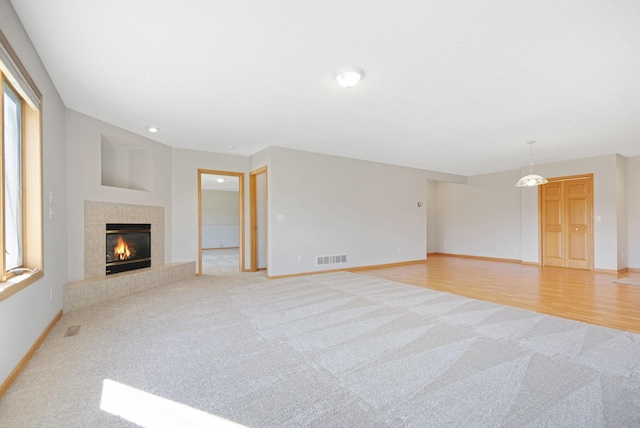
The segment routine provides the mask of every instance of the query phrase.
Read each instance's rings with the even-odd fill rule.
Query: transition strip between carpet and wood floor
[[[614,283],[630,285],[640,286],[640,279],[638,278],[620,278],[616,280],[615,279]]]

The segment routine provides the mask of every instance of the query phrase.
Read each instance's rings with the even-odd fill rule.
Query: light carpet
[[[151,289],[132,296],[64,315],[0,404],[0,427],[79,427],[162,426],[224,426],[225,421],[252,427],[442,427],[509,427],[544,426],[563,427],[640,426],[640,335],[601,327],[356,274],[342,272],[269,281],[258,275],[205,276]],[[81,325],[77,336],[63,337],[69,326]]]
[[[208,275],[215,275],[233,273],[237,273],[239,270],[239,248],[225,248],[223,249],[216,249],[202,250],[202,264],[203,274]]]

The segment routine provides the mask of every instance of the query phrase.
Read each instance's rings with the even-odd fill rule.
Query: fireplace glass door
[[[106,237],[106,274],[110,274],[148,267],[151,267],[151,231],[150,224],[107,224]]]

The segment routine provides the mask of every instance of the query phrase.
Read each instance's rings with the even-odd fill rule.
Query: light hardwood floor
[[[622,277],[640,278],[640,272],[630,272],[619,275],[556,267],[539,267],[507,262],[480,260],[441,255],[429,255],[427,262],[395,267],[358,270],[359,274],[364,274],[501,304],[617,329],[640,333],[640,286],[618,284],[613,282]]]

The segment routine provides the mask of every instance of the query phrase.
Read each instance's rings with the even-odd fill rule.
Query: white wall
[[[250,168],[252,172],[262,167],[270,165],[271,159],[271,147],[267,147],[251,156],[250,161]]]
[[[467,185],[436,183],[436,214],[438,252],[515,259],[538,264],[539,253],[538,216],[538,188],[515,188],[514,183],[523,175],[528,173],[528,166],[519,171],[509,171],[470,177]],[[635,220],[640,217],[640,205],[637,201],[640,191],[639,158],[626,159],[618,155],[610,155],[547,164],[535,165],[535,172],[549,178],[594,173],[594,216],[601,218],[594,223],[594,265],[595,269],[616,270],[640,265],[639,235],[640,231]]]
[[[268,227],[267,220],[269,209],[268,184],[269,168],[267,168],[267,172],[256,175],[256,267],[264,270],[267,266],[267,251]],[[265,166],[270,167],[271,161],[271,147],[267,147],[251,156],[251,171],[255,171]],[[246,214],[249,215],[249,210]]]
[[[437,201],[437,191],[439,182],[432,180],[427,180],[427,195],[426,199],[427,211],[427,252],[430,253],[439,252],[440,248],[438,238],[438,232]]]
[[[478,256],[521,260],[520,189],[514,186],[519,177],[519,171],[505,171],[468,177],[468,184],[458,184],[442,182],[435,184],[438,252]]]
[[[201,194],[202,204],[202,247],[206,248],[239,247],[239,205],[238,192],[228,191],[202,190]]]
[[[274,276],[339,268],[372,265],[426,259],[426,183],[429,173],[424,171],[358,160],[330,156],[272,147],[268,180],[269,211],[268,216],[268,274]],[[347,254],[347,264],[316,266],[316,256]],[[278,215],[285,216],[285,221],[277,221]],[[423,201],[422,207],[417,207],[417,201]]]
[[[267,173],[263,173],[255,175],[256,209],[256,225],[256,267],[259,269],[265,269],[267,266],[267,237],[268,232],[267,227]]]
[[[171,221],[172,152],[170,147],[142,136],[72,110],[66,109],[67,146],[67,166],[68,214],[67,218],[68,236],[68,272],[70,281],[84,279],[84,234],[83,217],[85,200],[105,202],[158,206],[165,207],[165,262],[171,262],[171,244],[172,234],[169,228]],[[101,161],[102,147],[102,134],[151,153],[151,169],[146,161],[141,167],[146,171],[151,170],[150,191],[137,190],[102,185]],[[127,174],[130,168],[137,166],[130,164],[126,170]]]
[[[627,158],[626,178],[627,208],[627,248],[626,252],[627,260],[627,268],[640,269],[640,156],[637,157]]]
[[[171,252],[173,262],[198,261],[198,169],[206,169],[233,172],[241,172],[245,174],[245,214],[248,213],[248,199],[249,195],[248,184],[248,174],[250,167],[250,158],[231,155],[172,148],[172,164],[171,185],[172,189],[171,222],[172,247]],[[245,268],[249,269],[249,239],[248,232],[249,224],[246,214],[244,227],[245,243]]]
[[[43,96],[42,121],[43,179],[43,208],[46,213],[52,208],[54,212],[53,218],[49,219],[48,214],[43,220],[44,277],[19,292],[0,302],[0,384],[4,381],[28,351],[62,307],[62,289],[67,280],[67,224],[66,220],[67,210],[65,202],[67,198],[65,170],[67,166],[65,148],[65,108],[57,92],[9,1],[0,0],[0,28]],[[54,201],[50,204],[49,196],[51,192]]]
[[[626,207],[627,203],[627,165],[626,158],[616,154],[616,180],[617,224],[617,269],[620,270],[627,268],[627,260],[626,256],[627,248],[627,211]]]
[[[249,172],[268,165],[267,192],[268,196],[267,207],[269,241],[267,262],[269,275],[280,275],[320,270],[315,265],[315,255],[349,254],[349,266],[360,266],[411,260],[424,259],[426,251],[426,231],[425,214],[426,182],[427,178],[466,182],[466,177],[291,150],[271,146],[250,158],[174,148],[172,158],[172,262],[197,260],[197,169],[206,169],[239,172],[245,172],[245,268],[250,268],[249,193]],[[276,214],[285,214],[287,220],[278,222]],[[423,201],[422,209],[415,206],[418,201]]]

